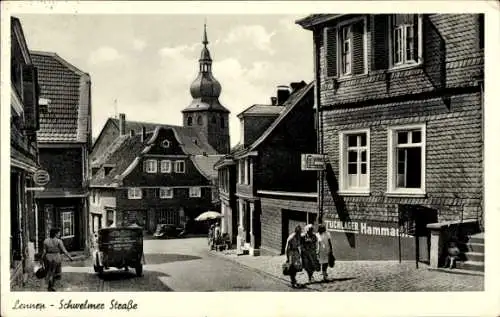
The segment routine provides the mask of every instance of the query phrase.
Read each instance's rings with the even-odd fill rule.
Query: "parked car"
[[[179,237],[180,234],[183,230],[183,228],[180,228],[174,225],[164,224],[158,224],[156,228],[155,232],[153,235],[154,237],[159,239],[164,238],[175,237]]]

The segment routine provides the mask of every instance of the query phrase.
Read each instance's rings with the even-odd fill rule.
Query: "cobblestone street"
[[[435,291],[439,292],[454,291],[484,291],[484,276],[460,274],[429,270],[426,265],[421,263],[417,270],[413,261],[404,261],[400,263],[396,261],[337,261],[335,267],[329,270],[329,280],[325,282],[321,281],[321,273],[315,273],[315,280],[312,284],[307,281],[307,277],[304,271],[297,275],[298,282],[303,284],[309,289],[319,291],[377,292],[404,292]],[[281,265],[285,260],[285,256],[276,256],[262,255],[257,257],[243,256],[237,256],[234,251],[216,253],[217,255],[259,271],[264,272],[273,277],[282,279],[288,283],[289,279],[281,274]]]
[[[128,272],[113,270],[107,271],[101,279],[94,273],[90,260],[65,263],[63,269],[64,273],[58,287],[58,291],[78,292],[111,291],[161,291],[287,291],[297,291],[289,287],[288,277],[281,275],[281,265],[284,260],[283,256],[262,255],[257,257],[245,256],[237,256],[234,251],[222,252],[208,252],[205,238],[191,238],[187,239],[157,240],[145,240],[146,263],[143,277],[137,278],[133,269]],[[428,270],[424,263],[416,270],[414,262],[380,261],[337,261],[335,268],[329,270],[329,281],[321,282],[320,273],[315,273],[316,282],[308,283],[305,272],[298,273],[298,281],[305,286],[298,291],[360,291],[364,292],[425,291],[483,291],[484,276],[456,274]],[[45,291],[44,281],[31,278],[25,287],[12,290],[37,291]]]

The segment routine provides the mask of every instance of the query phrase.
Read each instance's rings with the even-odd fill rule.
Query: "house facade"
[[[92,169],[91,219],[89,224],[92,231],[110,224],[125,225],[137,223],[147,231],[153,232],[158,224],[167,224],[182,227],[186,221],[193,225],[194,218],[203,212],[214,209],[218,203],[217,173],[214,168],[215,163],[225,154],[229,153],[229,112],[219,101],[221,86],[212,74],[212,61],[208,47],[206,28],[203,35],[203,47],[199,61],[199,73],[189,89],[193,98],[190,105],[183,110],[183,125],[179,126],[131,121],[126,120],[126,114],[120,114],[118,119],[109,118],[94,144],[91,155]]]
[[[185,222],[208,210],[213,208],[213,197],[216,190],[214,185],[216,176],[212,165],[222,157],[205,142],[190,135],[183,134],[182,128],[163,127],[159,126],[150,134],[145,129],[139,134],[130,133],[122,138],[119,144],[93,176],[91,186],[91,207],[92,219],[91,228],[95,232],[100,228],[112,225],[123,226],[138,224],[149,232],[153,232],[158,224],[165,224],[182,227]]]
[[[262,249],[276,253],[282,253],[287,238],[297,224],[314,223],[317,214],[316,201],[316,174],[301,170],[301,154],[316,152],[316,134],[314,126],[314,83],[299,82],[286,86],[278,86],[277,97],[272,97],[270,105],[253,105],[239,115],[242,128],[242,136],[240,142],[231,152],[231,156],[220,161],[217,166],[221,175],[229,175],[229,180],[233,179],[236,184],[234,190],[236,210],[231,206],[231,199],[227,200],[227,195],[222,194],[220,199],[228,203],[222,210],[225,216],[234,211],[228,218],[237,218],[237,247],[241,252],[256,256],[260,254]],[[224,185],[228,191],[232,190],[231,185]]]
[[[91,85],[90,76],[56,54],[49,52],[31,52],[33,64],[37,67],[41,92],[39,105],[40,111],[40,128],[38,134],[39,157],[41,168],[49,173],[50,179],[44,190],[36,193],[38,213],[39,244],[48,236],[50,228],[57,227],[61,229],[61,237],[68,251],[85,251],[88,244],[88,216],[89,210],[88,197],[90,169],[89,158],[91,142]]]
[[[320,144],[319,153],[325,154],[326,168],[320,180],[319,211],[324,214],[324,221],[334,237],[336,249],[340,259],[405,259],[428,260],[430,239],[426,224],[453,221],[461,223],[472,219],[480,225],[483,220],[483,120],[484,22],[482,14],[379,14],[373,15],[351,14],[319,14],[306,17],[296,23],[313,33],[317,88],[316,97],[320,112],[319,132]]]
[[[34,186],[34,175],[40,168],[38,160],[37,133],[39,126],[38,103],[39,90],[37,77],[37,70],[34,66],[27,46],[22,27],[18,18],[11,17],[11,119],[10,131],[11,135],[10,174],[10,276],[11,285],[24,282],[23,278],[30,270],[30,266],[34,260],[35,250],[39,248],[37,244],[37,228],[36,209],[33,190]]]

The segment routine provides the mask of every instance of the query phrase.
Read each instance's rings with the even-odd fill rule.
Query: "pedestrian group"
[[[290,276],[292,287],[297,288],[298,286],[296,278],[297,273],[305,270],[309,278],[309,282],[313,282],[313,273],[321,270],[324,282],[328,277],[327,271],[328,267],[333,267],[335,263],[335,258],[333,254],[333,248],[331,238],[326,229],[325,225],[321,224],[318,227],[318,233],[314,234],[314,228],[310,223],[304,227],[304,233],[302,233],[302,229],[300,225],[297,226],[292,234],[288,237],[285,249],[286,261],[283,265],[283,274]]]

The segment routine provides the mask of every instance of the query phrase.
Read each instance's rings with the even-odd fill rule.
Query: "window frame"
[[[156,174],[158,171],[158,161],[155,159],[146,159],[145,163],[146,167],[146,173],[151,174]],[[148,163],[151,163],[154,162],[154,165],[149,166],[151,165]],[[154,168],[152,169],[149,168],[152,166],[154,166]]]
[[[415,24],[409,24],[405,23],[394,26],[393,25],[394,14],[389,16],[388,30],[387,31],[389,50],[389,54],[388,59],[389,63],[389,70],[395,70],[414,67],[422,65],[423,61],[423,14],[416,14],[418,17],[417,26],[413,28],[414,32],[413,37],[417,36],[417,48],[413,47],[413,51],[418,50],[414,60],[409,61],[411,62],[406,61],[406,51],[407,27]],[[394,60],[395,55],[394,46],[394,34],[397,29],[401,29],[402,37],[401,41],[402,51],[402,61],[396,64]]]
[[[426,197],[426,123],[420,123],[418,124],[400,125],[388,127],[387,132],[388,137],[387,154],[387,169],[388,173],[387,184],[387,189],[386,196],[401,196],[422,197]],[[421,184],[420,188],[407,188],[397,187],[397,149],[401,148],[397,143],[397,133],[400,132],[414,130],[416,130],[420,128],[421,135],[421,139],[420,143],[412,143],[413,145],[405,146],[405,148],[414,147],[421,147]]]
[[[355,22],[351,22],[353,23],[348,23],[344,25],[339,26],[338,33],[338,38],[339,48],[338,50],[340,54],[338,56],[340,57],[339,62],[339,73],[340,77],[348,76],[352,75],[352,65],[353,57],[352,40],[352,36],[353,32],[352,27]],[[349,47],[349,55],[345,54],[345,56],[349,56],[349,71],[344,72],[344,66],[345,68],[344,62],[344,49],[346,43]],[[348,30],[347,34],[351,34],[351,37],[345,39],[343,30],[347,28]]]
[[[189,187],[189,197],[192,198],[201,198],[201,187],[195,186],[193,187]],[[199,194],[195,195],[193,194],[193,190],[194,190],[197,189],[197,193]]]
[[[142,193],[142,189],[139,187],[129,187],[127,191],[127,196],[129,200],[138,200],[142,199],[143,194]],[[137,194],[138,193],[140,194]]]
[[[74,218],[75,218],[74,214],[74,210],[70,210],[66,211],[62,211],[60,212],[61,220],[61,237],[62,239],[75,237],[75,225]],[[64,235],[65,230],[65,224],[69,222],[70,223],[70,230],[71,234],[69,235]],[[70,219],[68,222],[67,218],[66,221],[64,215],[70,215]]]
[[[170,187],[160,187],[159,190],[159,198],[162,199],[172,199],[174,196],[174,188]],[[169,196],[168,194],[161,195],[163,194],[161,193],[167,193],[170,192]]]
[[[176,160],[175,163],[175,173],[184,174],[186,170],[186,164],[184,160]],[[181,169],[178,167],[181,166],[180,163],[182,163],[183,168],[181,172]]]
[[[160,173],[164,173],[162,174],[169,173],[167,174],[172,173],[172,161],[170,160],[161,160],[160,163]],[[168,164],[167,165],[168,168],[163,168],[165,167],[164,164]]]
[[[371,148],[370,143],[370,128],[364,128],[366,129],[345,130],[339,132],[339,163],[339,171],[340,179],[339,194],[344,195],[366,196],[370,195],[371,185],[370,187],[371,171],[371,167],[370,169],[371,161],[370,152]],[[366,134],[366,151],[367,185],[364,187],[348,187],[347,175],[348,169],[348,153],[347,149],[348,145],[347,139],[349,135]]]

